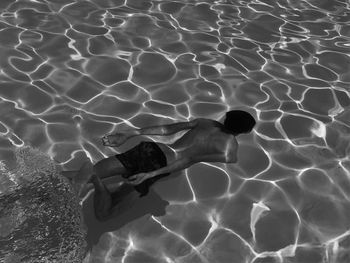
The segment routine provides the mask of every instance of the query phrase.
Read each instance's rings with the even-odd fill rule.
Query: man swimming
[[[186,130],[188,131],[180,138],[172,144],[167,144],[144,141],[133,148],[123,153],[102,160],[96,163],[93,168],[94,173],[90,179],[95,188],[95,194],[94,198],[95,212],[97,219],[104,220],[111,218],[120,211],[119,203],[126,198],[128,203],[132,202],[138,197],[138,193],[142,196],[147,194],[151,185],[156,181],[170,174],[187,168],[196,163],[203,162],[210,162],[233,163],[237,162],[237,156],[238,144],[235,136],[244,133],[248,133],[252,130],[256,123],[253,117],[248,112],[237,110],[233,110],[226,113],[224,123],[208,119],[200,118],[187,122],[183,122],[167,125],[156,126],[138,129],[131,129],[119,132],[112,135],[107,135],[102,138],[104,146],[118,147],[132,137],[140,135],[156,135],[164,136],[174,134]],[[126,179],[126,183],[113,189],[109,188],[103,183],[101,179],[113,176],[120,175]]]

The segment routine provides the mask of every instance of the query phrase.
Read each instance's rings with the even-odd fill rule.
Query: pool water
[[[4,162],[1,167],[0,242],[0,262],[51,262],[200,263],[275,263],[350,263],[350,3],[345,0],[315,0],[239,1],[235,0],[201,1],[92,0],[88,1],[56,0],[1,0],[0,5],[0,159]],[[239,149],[237,164],[201,163],[155,185],[149,195],[139,200],[137,204],[115,218],[103,223],[97,221],[93,214],[93,193],[86,194],[81,209],[66,179],[60,178],[46,159],[35,159],[34,155],[23,162],[24,155],[15,151],[28,144],[49,155],[65,170],[78,170],[87,157],[94,162],[129,149],[144,139],[171,143],[181,135],[135,138],[117,149],[102,146],[101,137],[117,130],[178,122],[200,117],[221,120],[226,112],[232,109],[246,110],[256,118],[257,124],[252,133],[238,136]]]

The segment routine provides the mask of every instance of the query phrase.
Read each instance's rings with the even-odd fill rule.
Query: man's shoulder
[[[228,144],[228,162],[237,162],[238,144],[237,140],[234,135],[230,136],[230,140]]]
[[[231,142],[232,142],[234,147],[238,147],[238,142],[235,136],[233,135],[231,135],[230,138]]]
[[[211,126],[214,126],[212,127],[216,126],[216,121],[215,121],[211,119],[201,118],[198,118],[191,120],[196,124]]]

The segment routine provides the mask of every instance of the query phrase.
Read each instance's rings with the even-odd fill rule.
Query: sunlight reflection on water
[[[129,213],[106,223],[99,223],[91,214],[91,195],[85,200],[83,210],[88,228],[87,241],[92,250],[84,262],[209,262],[226,263],[230,262],[345,263],[350,261],[350,160],[350,109],[350,48],[348,44],[350,35],[350,6],[346,0],[318,1],[237,1],[233,0],[199,1],[94,0],[88,1],[55,0],[1,1],[0,6],[0,111],[0,152],[2,160],[14,169],[14,150],[17,146],[32,145],[60,161],[64,170],[77,170],[86,155],[95,162],[103,158],[126,150],[139,141],[135,140],[116,150],[101,146],[100,137],[117,129],[169,123],[201,117],[219,120],[228,109],[246,109],[256,117],[258,124],[253,134],[239,136],[238,164],[230,165],[201,163],[189,168],[181,176],[156,184],[153,191]],[[154,138],[164,143],[172,143],[176,138]],[[8,178],[3,178],[3,190]],[[160,207],[165,213],[156,214]],[[18,251],[13,246],[14,258]]]

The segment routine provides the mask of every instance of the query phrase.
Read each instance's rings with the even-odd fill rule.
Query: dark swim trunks
[[[166,156],[160,148],[156,143],[147,141],[148,142],[142,142],[133,148],[123,153],[114,156],[125,166],[129,173],[123,177],[127,178],[135,174],[144,172],[148,172],[156,170],[161,168],[167,165]],[[170,173],[161,174],[143,181],[141,184],[135,186],[134,189],[140,193],[140,197],[147,194],[151,185],[159,179],[169,175]]]

